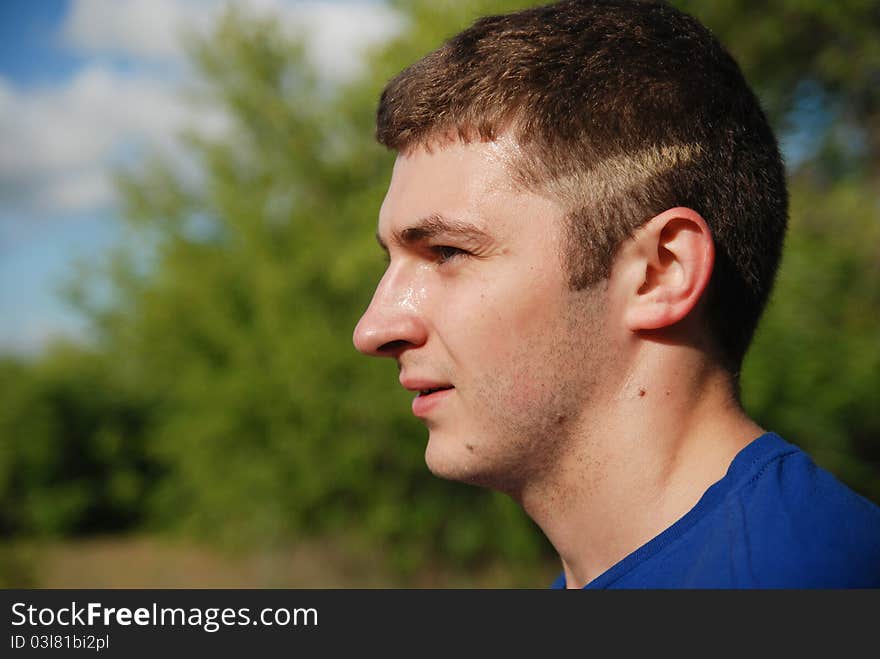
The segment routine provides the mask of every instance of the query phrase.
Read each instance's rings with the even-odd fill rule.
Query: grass
[[[423,566],[407,578],[390,570],[380,554],[347,550],[342,542],[329,540],[305,542],[290,548],[235,553],[189,541],[159,536],[113,536],[51,541],[15,541],[0,548],[0,587],[12,588],[319,588],[546,588],[560,569],[555,561],[525,566],[488,565],[477,570],[465,571],[449,566]]]

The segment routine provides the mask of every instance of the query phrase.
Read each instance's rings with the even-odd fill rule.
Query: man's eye
[[[432,246],[431,251],[435,254],[438,263],[445,263],[457,257],[462,256],[467,254],[467,252],[459,248],[448,246]]]

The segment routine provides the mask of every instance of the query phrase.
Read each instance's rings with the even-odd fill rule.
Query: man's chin
[[[434,476],[448,480],[461,482],[481,487],[500,489],[498,475],[492,473],[491,465],[481,458],[475,445],[460,440],[452,441],[444,441],[432,435],[426,448],[425,461],[429,470]]]
[[[425,453],[425,462],[432,474],[440,478],[458,481],[471,482],[477,471],[474,450],[465,448],[460,441],[452,441],[447,437],[438,437],[436,432],[431,432]]]

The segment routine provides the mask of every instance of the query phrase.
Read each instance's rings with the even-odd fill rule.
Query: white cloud
[[[362,53],[365,48],[392,38],[405,27],[403,17],[383,4],[356,2],[304,2],[287,5],[282,14],[283,19],[291,28],[300,32],[306,39],[308,56],[311,64],[322,74],[333,79],[349,79],[362,71]]]
[[[204,35],[228,3],[221,0],[74,0],[62,33],[63,41],[80,52],[94,55],[111,54],[156,60],[175,60],[182,56],[180,37],[188,31]],[[384,3],[359,0],[332,1],[260,0],[238,0],[234,5],[257,15],[277,16],[286,28],[304,36],[310,61],[322,75],[335,79],[348,78],[359,73],[363,48],[388,39],[404,28],[403,17]]]
[[[0,181],[7,201],[26,207],[51,212],[74,212],[93,209],[111,202],[112,190],[108,180],[108,170],[140,142],[161,150],[174,149],[176,131],[192,114],[175,93],[171,83],[150,79],[128,78],[100,66],[93,66],[82,71],[65,85],[39,90],[17,91],[0,81],[0,142],[4,147],[0,152]]]
[[[114,194],[112,186],[105,172],[92,169],[85,170],[61,177],[50,182],[46,187],[42,200],[44,207],[55,210],[74,211],[84,209],[94,209],[108,204],[113,198]]]
[[[6,102],[12,106],[6,111],[0,129],[4,143],[18,146],[0,153],[0,171],[3,175],[65,169],[86,164],[106,155],[120,139],[138,135],[154,140],[164,141],[186,113],[186,109],[176,97],[170,84],[159,80],[126,77],[100,66],[94,66],[83,70],[63,86],[8,94]]]
[[[183,2],[172,0],[74,0],[62,32],[62,37],[67,43],[85,53],[114,53],[153,58],[177,57],[180,53],[178,31],[193,24],[193,19],[199,15],[199,9],[210,8],[210,4],[202,2]]]

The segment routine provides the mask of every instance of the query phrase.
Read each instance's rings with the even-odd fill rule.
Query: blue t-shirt
[[[587,584],[586,589],[622,588],[880,588],[880,508],[848,488],[827,471],[815,465],[806,453],[773,433],[766,433],[741,450],[732,462],[725,476],[706,491],[695,507],[667,529]],[[564,573],[553,583],[552,588],[565,588]]]

